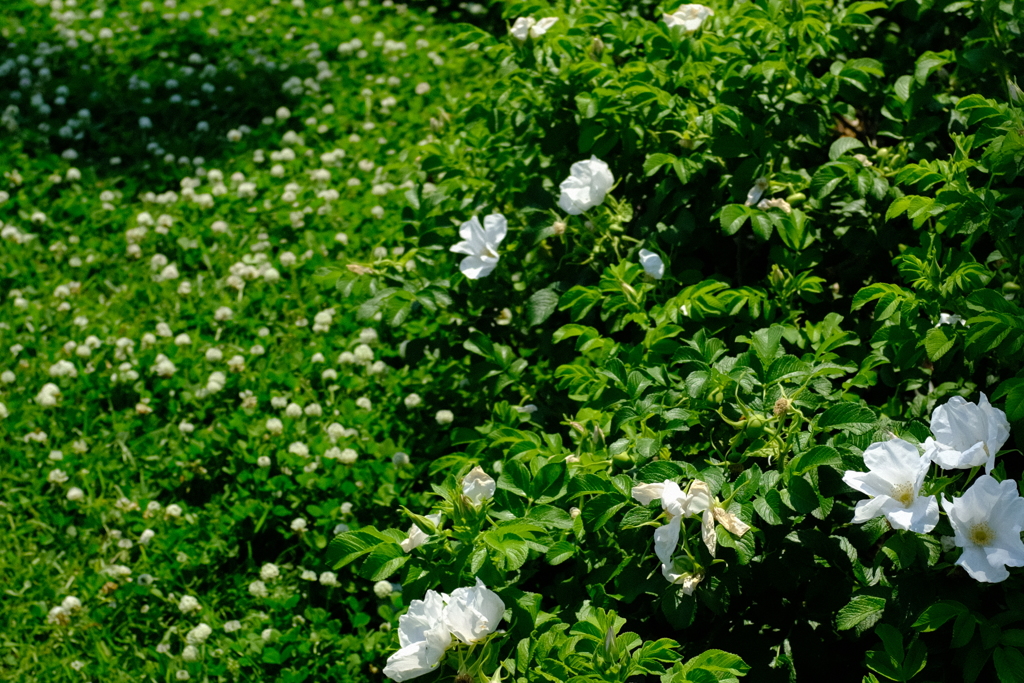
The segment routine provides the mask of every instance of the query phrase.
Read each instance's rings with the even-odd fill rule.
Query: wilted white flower
[[[664,276],[665,268],[663,261],[659,255],[646,249],[641,249],[639,253],[640,262],[646,274],[656,279],[660,279]]]
[[[476,215],[461,225],[459,233],[463,240],[451,247],[450,252],[468,254],[460,263],[460,271],[469,279],[478,279],[489,275],[497,265],[499,258],[497,250],[507,233],[507,221],[502,214],[492,214],[485,217],[483,227]]]
[[[401,548],[407,553],[429,541],[429,535],[425,532],[417,525],[413,523],[408,532],[408,537],[400,543]],[[436,525],[440,524],[441,513],[433,513],[425,517]]]
[[[847,471],[843,476],[844,483],[872,498],[857,503],[853,522],[862,523],[883,514],[893,527],[918,533],[928,533],[935,527],[939,519],[939,507],[935,496],[921,497],[920,490],[931,461],[927,455],[921,455],[915,445],[901,439],[893,439],[888,441],[872,444],[863,453],[864,462],[870,472]]]
[[[706,484],[698,479],[691,483],[689,492],[684,492],[674,481],[666,480],[660,483],[638,485],[632,489],[632,497],[642,505],[647,505],[655,500],[660,500],[663,509],[669,516],[668,523],[658,528],[654,534],[655,553],[662,564],[662,573],[671,583],[680,583],[685,580],[682,574],[674,574],[673,556],[678,545],[682,518],[700,515],[711,510],[712,502],[710,492]]]
[[[480,506],[484,500],[488,500],[493,497],[496,490],[496,483],[494,479],[485,473],[481,467],[477,466],[467,474],[462,483],[462,489],[463,493],[470,501],[475,506]]]
[[[687,32],[693,32],[700,28],[704,21],[710,16],[714,15],[714,11],[706,6],[695,4],[687,4],[680,6],[673,14],[664,14],[662,18],[669,28],[680,26]]]
[[[560,184],[561,195],[559,201],[559,206],[570,215],[578,215],[602,203],[614,183],[614,178],[607,164],[593,155],[589,160],[581,161],[573,164],[570,170],[570,176]]]
[[[753,206],[758,203],[761,197],[768,187],[769,183],[767,177],[760,177],[755,182],[748,192],[745,202],[745,206]]]
[[[1024,545],[1020,537],[1024,524],[1024,500],[1018,494],[1016,481],[1010,480],[999,482],[987,474],[979,477],[963,496],[949,500],[943,497],[943,504],[954,530],[956,546],[963,548],[963,552],[956,564],[963,567],[976,581],[994,583],[1003,581],[1010,576],[1006,566],[1017,567],[1024,566]]]
[[[519,17],[514,23],[510,30],[510,34],[519,41],[524,42],[529,38],[540,38],[558,21],[558,17],[549,17],[538,20],[531,18]]]
[[[1009,437],[1009,424],[1004,412],[991,406],[985,394],[981,392],[978,404],[968,402],[963,397],[954,396],[945,404],[936,408],[933,412],[930,425],[934,438],[929,437],[924,444],[926,454],[943,469],[965,469],[985,464],[986,474],[991,473],[996,454]]]

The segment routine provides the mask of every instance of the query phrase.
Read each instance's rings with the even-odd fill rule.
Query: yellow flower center
[[[972,543],[979,546],[986,546],[991,544],[995,541],[996,535],[992,528],[987,523],[983,522],[971,527],[967,534],[968,540]]]
[[[913,486],[908,483],[895,485],[892,489],[890,496],[895,500],[902,504],[905,508],[909,508],[913,504],[915,497]]]

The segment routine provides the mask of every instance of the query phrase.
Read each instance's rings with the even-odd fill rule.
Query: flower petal
[[[667,524],[660,527],[654,532],[654,537],[655,553],[659,560],[664,564],[670,564],[673,555],[678,545],[681,521],[681,516],[672,516]]]

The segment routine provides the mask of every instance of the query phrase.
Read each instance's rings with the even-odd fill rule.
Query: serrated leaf
[[[837,630],[848,630],[856,627],[860,631],[866,630],[875,624],[882,616],[886,603],[885,598],[860,594],[853,597],[849,603],[840,610],[837,616]]]
[[[548,319],[557,308],[559,300],[558,294],[552,288],[545,288],[534,293],[529,299],[527,303],[527,318],[530,326],[540,325]]]
[[[720,224],[725,235],[732,235],[739,231],[749,217],[750,213],[746,206],[739,204],[730,204],[723,208],[720,215]]]
[[[839,403],[829,408],[818,420],[817,427],[823,428],[841,429],[859,434],[866,432],[872,428],[876,420],[875,413],[868,408],[854,403]]]
[[[853,149],[864,148],[864,144],[856,138],[852,137],[840,137],[831,144],[829,151],[829,160],[834,161]]]

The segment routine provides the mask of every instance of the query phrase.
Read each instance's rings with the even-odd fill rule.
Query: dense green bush
[[[1022,680],[1020,574],[1002,565],[1024,564],[1017,446],[1024,417],[1020,300],[1023,143],[1021,3],[744,2],[708,7],[602,2],[415,5],[307,2],[62,3],[5,7],[0,72],[4,128],[0,336],[8,353],[0,377],[3,509],[11,533],[0,558],[7,591],[0,673],[14,680],[360,680],[393,679],[554,681],[905,680]],[[428,16],[471,23],[447,29]]]

